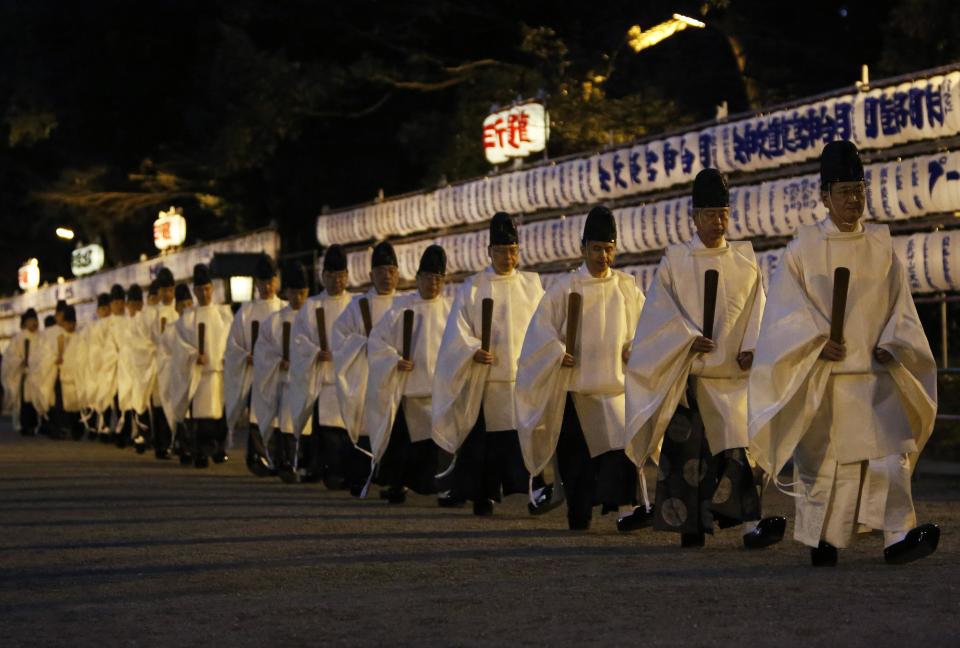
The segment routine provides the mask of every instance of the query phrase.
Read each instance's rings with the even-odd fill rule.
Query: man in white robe
[[[633,277],[611,267],[616,253],[616,223],[609,209],[597,205],[587,215],[581,246],[584,263],[577,270],[555,280],[541,300],[527,330],[519,359],[516,386],[516,411],[518,432],[526,466],[531,475],[540,473],[556,452],[562,485],[566,493],[568,524],[571,531],[589,529],[594,503],[603,504],[603,511],[631,511],[636,503],[637,469],[624,454],[624,367],[645,297]],[[574,348],[565,349],[569,297],[573,292],[583,296],[581,313]]]
[[[31,398],[38,417],[38,429],[41,434],[50,435],[51,429],[48,414],[53,405],[52,401],[47,401],[37,382],[41,380],[38,369],[40,360],[45,354],[50,353],[57,337],[62,329],[63,319],[67,306],[66,300],[58,300],[54,314],[45,318],[43,330],[39,331],[32,347],[31,354],[36,357],[38,363],[31,363],[27,368],[24,390],[26,395]]]
[[[193,459],[184,419],[178,419],[177,405],[181,397],[180,371],[175,370],[173,354],[176,347],[178,334],[176,324],[180,317],[194,306],[193,295],[186,284],[181,283],[174,286],[173,319],[167,325],[162,318],[160,323],[162,330],[157,337],[157,347],[158,361],[157,382],[159,390],[160,415],[166,423],[166,429],[169,434],[168,452],[160,459],[169,459],[171,454],[176,455],[181,465],[191,464]]]
[[[243,304],[234,316],[227,343],[225,361],[225,377],[226,421],[231,439],[235,436],[235,430],[247,429],[246,464],[249,470],[260,477],[274,474],[267,448],[270,439],[262,438],[255,413],[250,405],[254,369],[253,364],[256,341],[253,336],[268,316],[278,311],[286,305],[277,295],[280,283],[275,262],[269,255],[263,254],[257,264],[255,280],[258,298]]]
[[[801,227],[786,249],[771,284],[749,386],[749,428],[752,454],[766,473],[777,476],[788,460],[794,461],[795,538],[810,547],[813,566],[835,566],[839,548],[845,548],[857,531],[883,530],[886,562],[901,563],[922,558],[936,550],[940,529],[934,524],[917,525],[909,481],[918,456],[933,429],[937,404],[935,363],[916,311],[905,272],[894,253],[887,225],[861,223],[865,202],[864,170],[856,148],[849,140],[828,143],[821,156],[821,195],[830,217],[820,224]],[[837,267],[849,268],[849,285],[842,331],[831,340],[834,278]]]
[[[125,418],[124,429],[129,431],[132,442],[138,454],[146,453],[149,441],[149,425],[148,401],[155,375],[155,350],[149,334],[149,324],[153,309],[145,307],[142,288],[136,283],[128,287],[126,305],[127,317],[120,320],[124,324],[117,328],[115,337],[118,350],[117,379],[119,408]]]
[[[301,480],[298,471],[298,447],[299,430],[295,430],[289,407],[290,393],[290,358],[293,322],[308,297],[309,290],[305,270],[301,264],[297,263],[285,268],[283,276],[283,289],[288,303],[284,308],[268,316],[260,327],[254,353],[254,373],[251,394],[251,406],[258,423],[262,439],[276,436],[279,440],[275,447],[275,460],[278,474],[285,483],[297,483]]]
[[[84,406],[88,413],[86,417],[90,420],[99,440],[105,443],[111,442],[110,413],[112,409],[115,390],[116,349],[113,345],[109,320],[111,316],[111,294],[102,293],[97,296],[96,319],[85,326],[82,339],[86,348],[86,363],[82,371],[80,395]]]
[[[107,404],[104,413],[110,429],[110,441],[121,448],[125,448],[131,441],[131,433],[124,414],[119,403],[120,379],[120,342],[125,335],[128,322],[126,307],[126,291],[121,285],[115,284],[111,287],[110,298],[110,316],[105,322],[103,344],[106,351],[100,365],[98,384],[103,391],[101,396]]]
[[[37,349],[39,321],[36,311],[30,307],[21,317],[20,330],[11,340],[3,356],[2,365],[2,377],[6,406],[11,412],[13,429],[25,436],[35,434],[38,423],[37,412],[33,404],[32,394],[28,394],[27,377],[31,353],[35,363],[37,359]]]
[[[386,240],[375,245],[371,257],[370,281],[372,286],[366,293],[355,296],[334,324],[331,339],[337,395],[342,418],[351,443],[343,445],[342,464],[347,485],[353,495],[360,496],[370,471],[370,439],[364,432],[362,422],[369,368],[367,356],[369,329],[376,325],[393,304],[399,279],[398,260],[393,246]],[[366,300],[370,320],[366,323],[361,300]]]
[[[309,481],[323,480],[326,487],[332,490],[347,488],[345,471],[342,465],[343,449],[345,443],[351,445],[340,410],[335,383],[335,373],[331,345],[334,324],[350,303],[350,295],[346,291],[348,276],[346,255],[341,246],[332,244],[323,256],[321,279],[325,292],[308,299],[297,315],[293,323],[289,392],[289,408],[293,429],[301,436],[300,445],[303,456],[303,480]],[[323,324],[321,341],[320,319]]]
[[[722,528],[743,524],[745,547],[765,547],[782,540],[786,520],[780,517],[761,520],[760,489],[747,454],[747,380],[758,336],[765,298],[760,271],[750,242],[726,242],[725,236],[729,215],[729,193],[724,176],[710,167],[698,173],[693,186],[693,218],[697,233],[690,242],[670,246],[663,256],[640,317],[626,374],[626,452],[641,469],[649,458],[659,463],[654,528],[681,534],[681,547],[703,547],[705,533],[712,533],[715,522]],[[710,335],[705,338],[705,272],[717,272],[716,299]],[[636,528],[649,521],[648,511],[641,509],[617,522],[622,531]]]
[[[397,298],[390,309],[371,331],[368,349],[369,373],[363,423],[370,440],[377,482],[386,487],[385,498],[396,505],[405,501],[407,487],[421,494],[437,493],[436,474],[444,467],[440,449],[432,439],[432,387],[438,352],[451,305],[450,300],[442,295],[446,269],[446,256],[442,247],[432,244],[423,252],[416,277],[417,292]],[[413,315],[408,359],[403,357],[404,335],[404,313],[408,309]]]
[[[219,464],[226,459],[225,447],[227,431],[224,419],[224,356],[233,316],[229,306],[214,304],[212,279],[207,265],[199,264],[194,269],[193,277],[194,293],[197,305],[185,311],[175,324],[175,336],[171,359],[171,375],[169,389],[176,419],[186,423],[187,439],[182,448],[191,456],[195,468],[207,468],[210,459]]]
[[[492,263],[487,269],[466,279],[458,291],[445,330],[438,357],[432,392],[433,438],[440,447],[456,456],[452,477],[454,494],[473,502],[474,514],[482,516],[493,514],[493,504],[506,495],[529,492],[529,474],[525,468],[517,434],[514,398],[517,364],[526,329],[544,293],[538,273],[518,271],[520,249],[517,231],[509,215],[499,211],[491,220],[488,252]],[[493,303],[489,350],[482,349],[482,302],[489,298]]]
[[[83,435],[83,428],[80,421],[80,402],[78,397],[77,386],[86,357],[85,350],[78,343],[76,313],[74,306],[67,306],[64,311],[57,335],[40,359],[39,370],[41,376],[38,387],[43,394],[44,401],[51,403],[49,414],[51,433],[52,438],[63,439],[70,436],[75,440],[80,440]]]
[[[164,403],[164,387],[168,384],[170,356],[172,348],[170,342],[174,333],[174,325],[186,304],[178,308],[176,286],[172,272],[165,266],[158,270],[155,280],[157,300],[155,306],[146,310],[144,322],[148,336],[153,346],[154,358],[153,379],[150,383],[149,400],[151,434],[155,457],[160,460],[167,460],[171,459],[175,421],[166,414]],[[186,286],[182,286],[181,297],[192,302],[192,298]]]

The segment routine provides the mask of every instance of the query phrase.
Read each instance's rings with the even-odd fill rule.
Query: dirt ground
[[[941,550],[924,561],[897,568],[882,563],[882,537],[866,536],[842,554],[836,569],[811,569],[807,549],[790,539],[764,552],[744,552],[737,531],[722,531],[699,550],[680,550],[675,536],[647,530],[630,535],[617,534],[612,517],[596,517],[591,532],[569,533],[560,509],[538,519],[527,515],[522,495],[499,505],[494,518],[475,518],[469,508],[439,510],[432,498],[415,496],[399,507],[374,499],[360,501],[317,485],[292,486],[247,475],[238,452],[233,462],[201,471],[95,443],[16,438],[5,422],[0,439],[0,646],[138,646],[497,645],[794,646],[960,645],[960,479],[925,476],[914,485],[919,518],[942,524]],[[777,493],[768,499],[767,513],[793,514],[789,499]]]

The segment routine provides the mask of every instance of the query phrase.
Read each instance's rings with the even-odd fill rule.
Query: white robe
[[[65,330],[59,326],[51,326],[37,333],[31,346],[31,361],[26,370],[25,392],[32,398],[32,402],[39,416],[44,416],[54,403],[48,399],[48,395],[43,388],[49,378],[49,365],[44,364],[44,360],[47,354],[56,352],[56,337]]]
[[[364,415],[364,430],[369,437],[375,462],[380,462],[388,445],[396,413],[402,401],[411,442],[417,442],[431,439],[431,393],[438,352],[451,306],[450,299],[441,296],[425,301],[417,293],[396,298],[392,307],[371,331],[368,350],[369,372]],[[409,308],[415,313],[411,342],[411,359],[414,364],[413,372],[398,371],[397,362],[402,358],[403,326],[403,312]]]
[[[2,377],[4,392],[4,408],[11,412],[14,429],[19,428],[19,422],[21,399],[29,403],[33,403],[33,397],[26,380],[29,360],[25,355],[25,343],[29,341],[31,358],[36,362],[38,350],[37,345],[37,333],[31,332],[26,329],[21,329],[11,340],[3,356],[2,367]]]
[[[664,433],[678,405],[684,401],[689,376],[696,376],[697,399],[710,452],[715,455],[727,449],[747,447],[747,379],[750,372],[741,370],[737,362],[738,353],[755,349],[765,300],[760,273],[750,242],[729,242],[718,248],[706,248],[696,237],[690,242],[669,247],[660,262],[653,285],[648,293],[631,348],[631,355],[626,374],[626,452],[635,463],[642,466],[648,456],[657,462]],[[713,334],[717,349],[707,354],[695,354],[690,351],[694,340],[702,334],[704,274],[709,269],[717,270],[719,275]]]
[[[936,365],[918,317],[902,264],[894,255],[887,225],[868,224],[859,232],[841,234],[829,220],[818,225],[799,228],[795,239],[789,244],[773,278],[749,383],[749,431],[752,456],[768,474],[776,475],[791,457],[799,478],[795,535],[799,541],[815,547],[825,526],[832,527],[827,517],[831,497],[848,489],[835,487],[850,464],[869,465],[860,498],[859,520],[875,529],[906,525],[913,514],[911,498],[887,498],[890,483],[909,489],[909,473],[933,428],[936,411]],[[837,363],[818,358],[829,336],[834,268],[848,266],[851,274],[844,327],[845,359]],[[872,358],[875,347],[886,349],[895,359],[883,366]],[[853,506],[855,510],[861,480],[855,479]],[[844,539],[831,541],[844,547]]]
[[[173,329],[179,316],[173,303],[166,305],[160,302],[149,311],[144,323],[154,349],[154,377],[149,394],[151,407],[163,407],[163,389],[169,374],[169,362],[171,345],[162,343],[162,337],[168,329]]]
[[[37,389],[42,395],[42,400],[47,406],[47,411],[56,405],[55,387],[58,377],[61,383],[61,392],[63,409],[68,412],[78,412],[81,408],[81,402],[78,396],[78,385],[83,375],[83,370],[87,357],[82,344],[82,337],[78,332],[70,333],[57,326],[57,337],[50,336],[43,354],[38,359],[38,380]],[[62,356],[62,363],[58,365],[56,361],[60,355],[61,344],[63,349]]]
[[[516,430],[515,401],[517,363],[527,328],[544,292],[537,273],[516,271],[508,275],[498,275],[491,267],[483,271],[468,278],[458,290],[445,329],[434,376],[432,396],[433,420],[433,439],[446,452],[455,453],[475,425],[482,405],[486,431]],[[473,354],[481,348],[482,325],[482,302],[483,298],[493,298],[493,307],[490,349],[495,358],[492,366],[473,362]]]
[[[224,414],[224,356],[231,324],[233,317],[228,305],[198,306],[185,311],[175,325],[170,371],[171,375],[169,391],[176,421],[183,421],[189,412],[191,418],[220,419]],[[205,323],[205,352],[207,364],[197,365],[198,349],[198,328],[200,323]]]
[[[87,347],[87,366],[85,372],[87,406],[101,415],[113,407],[113,399],[117,392],[117,350],[113,333],[115,324],[118,318],[108,317],[94,321],[90,326],[85,338]]]
[[[324,327],[328,345],[332,345],[334,323],[350,303],[350,295],[344,292],[333,297],[325,293],[310,298],[299,311],[294,322],[291,355],[289,408],[292,424],[299,434],[301,430],[309,434],[312,430],[306,430],[306,425],[312,415],[314,403],[317,403],[317,425],[332,427],[344,427],[336,392],[334,362],[318,362],[317,353],[321,350],[318,330],[317,309],[322,307],[324,311]]]
[[[253,368],[247,361],[253,351],[252,344],[252,324],[255,320],[262,325],[268,316],[286,306],[286,302],[275,296],[267,300],[257,299],[243,304],[233,317],[226,348],[224,363],[226,411],[227,425],[232,434],[240,422],[247,405],[253,380]],[[250,424],[256,424],[255,413],[250,411]]]
[[[266,439],[275,427],[286,433],[295,433],[289,407],[290,370],[282,370],[280,364],[283,358],[283,324],[288,323],[291,327],[288,354],[293,348],[292,326],[298,312],[288,305],[281,310],[272,314],[261,324],[254,353],[254,366],[251,402],[251,406],[262,436]]]
[[[133,411],[138,414],[146,411],[150,394],[155,377],[155,349],[147,327],[151,314],[149,310],[142,310],[135,315],[119,318],[113,332],[118,355],[117,362],[117,394],[120,411]]]
[[[367,356],[368,340],[359,304],[361,298],[367,298],[370,308],[371,326],[375,326],[390,308],[397,297],[396,293],[380,295],[372,287],[365,295],[356,295],[334,324],[330,343],[333,350],[336,388],[340,411],[345,427],[354,443],[357,443],[363,429],[362,422],[365,397],[369,370]]]
[[[625,406],[622,349],[632,338],[645,297],[633,277],[617,270],[609,270],[606,276],[598,279],[591,276],[584,265],[577,270],[557,279],[544,294],[527,330],[518,364],[516,387],[516,413],[519,436],[526,466],[531,475],[540,473],[554,454],[562,422],[567,391],[571,393],[591,456],[595,457],[607,451],[623,448]],[[565,351],[565,337],[567,326],[568,296],[572,291],[582,294],[582,314],[577,336],[574,368],[560,367]]]

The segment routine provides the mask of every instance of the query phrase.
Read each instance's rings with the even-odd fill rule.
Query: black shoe
[[[333,491],[344,490],[347,488],[346,480],[342,476],[326,473],[323,477],[323,482],[326,488]]]
[[[492,516],[494,512],[493,500],[488,499],[482,499],[473,502],[473,512],[475,516]]]
[[[193,463],[194,467],[200,469],[209,468],[209,458],[205,455],[198,455],[194,458]]]
[[[211,456],[212,460],[215,464],[221,464],[225,463],[229,461],[229,457],[224,451],[219,451]]]
[[[532,515],[542,515],[560,506],[563,502],[562,498],[555,500],[553,498],[554,489],[552,485],[547,485],[535,493],[534,502],[528,502],[528,512]]]
[[[87,433],[87,437],[89,441],[96,441],[98,437],[98,433],[95,431],[91,430]]]
[[[637,506],[632,513],[618,518],[617,523],[617,530],[625,533],[651,526],[653,524],[654,516],[653,506],[648,510],[643,506]]]
[[[100,433],[99,438],[102,443],[107,444],[111,443],[113,439],[111,435],[107,433]]]
[[[355,484],[350,487],[349,491],[352,497],[361,497],[363,493],[364,484]]]
[[[301,483],[316,483],[322,481],[322,474],[317,471],[306,470],[301,474],[300,479]]]
[[[705,546],[705,535],[702,531],[697,533],[681,533],[681,548],[700,548]]]
[[[296,484],[300,483],[300,476],[291,464],[283,464],[277,469],[277,474],[283,483],[292,484]]]
[[[277,473],[270,467],[269,463],[265,457],[258,455],[247,455],[246,465],[249,471],[257,477],[266,477],[275,476]]]
[[[406,488],[402,487],[392,487],[386,490],[386,495],[385,499],[391,504],[403,504],[406,500]]]
[[[161,460],[171,460],[171,453],[169,449],[164,449],[162,450],[156,450],[154,454],[156,459]]]
[[[836,547],[826,542],[821,540],[817,548],[811,548],[811,562],[814,567],[821,567],[825,566],[830,567],[836,566],[838,559],[838,551]]]
[[[905,539],[884,549],[884,558],[887,564],[904,564],[921,559],[933,553],[937,549],[940,533],[938,525],[930,523],[916,527],[909,532]]]
[[[783,538],[785,532],[786,520],[783,516],[776,516],[761,519],[753,530],[748,533],[743,535],[743,543],[745,548],[751,550],[764,548],[780,542]]]
[[[591,517],[580,518],[568,517],[568,529],[574,531],[584,531],[590,529]]]
[[[437,503],[440,508],[454,508],[462,506],[465,502],[464,499],[452,493],[451,491],[447,490],[438,494]]]
[[[189,465],[193,463],[193,459],[191,455],[182,452],[179,456],[179,462],[181,466]]]

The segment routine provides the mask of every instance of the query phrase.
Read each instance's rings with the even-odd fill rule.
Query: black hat
[[[126,298],[126,293],[122,286],[118,284],[114,284],[111,288],[110,293],[110,297],[111,301],[124,301]]]
[[[150,282],[147,292],[148,296],[156,296],[158,293],[158,281],[159,280],[155,279]]]
[[[517,230],[510,216],[504,212],[496,212],[490,222],[490,230],[489,245],[513,245],[519,242]]]
[[[587,216],[584,227],[582,238],[582,242],[590,241],[607,242],[616,243],[617,239],[617,226],[612,212],[606,207],[602,205],[597,205],[591,209]]]
[[[820,162],[821,188],[825,190],[834,182],[864,181],[864,168],[857,147],[850,140],[842,140],[828,142],[821,153]]]
[[[712,168],[705,168],[698,173],[694,181],[693,187],[692,204],[693,208],[722,208],[730,206],[728,185],[725,176],[716,169]]]
[[[256,273],[256,279],[264,281],[268,281],[276,277],[278,273],[277,266],[273,258],[266,254],[262,254],[257,262]]]
[[[342,247],[338,244],[334,244],[329,247],[323,257],[323,271],[329,272],[347,271],[347,259]]]
[[[61,312],[67,307],[67,303],[65,300],[61,299],[56,302],[55,312]]]
[[[49,328],[56,325],[56,321],[54,315],[49,315],[44,318],[44,328]],[[66,309],[64,307],[64,312]]]
[[[74,306],[67,306],[64,311],[64,321],[69,322],[76,323],[77,319],[76,310]]]
[[[157,288],[169,288],[175,285],[174,277],[171,270],[166,267],[161,267],[156,274]]]
[[[128,301],[133,302],[143,302],[143,292],[141,286],[137,284],[132,284],[127,293]]]
[[[308,288],[307,275],[304,267],[301,263],[293,262],[286,265],[283,272],[283,285],[285,288],[298,289]]]
[[[193,274],[193,283],[194,287],[211,284],[212,282],[208,266],[202,263],[194,265]]]
[[[376,245],[373,249],[371,260],[371,268],[382,266],[398,266],[398,260],[392,244],[387,241],[382,241]]]
[[[97,308],[106,306],[110,306],[111,300],[111,296],[107,293],[102,293],[97,295]]]
[[[446,264],[447,260],[445,251],[440,245],[432,244],[425,249],[421,257],[417,273],[425,272],[444,275],[446,270]]]
[[[187,285],[182,283],[176,285],[175,290],[175,301],[179,302],[184,301],[192,300],[192,295]]]
[[[33,308],[28,308],[21,316],[21,326],[23,326],[27,320],[33,319],[38,321],[38,316],[36,310]]]

